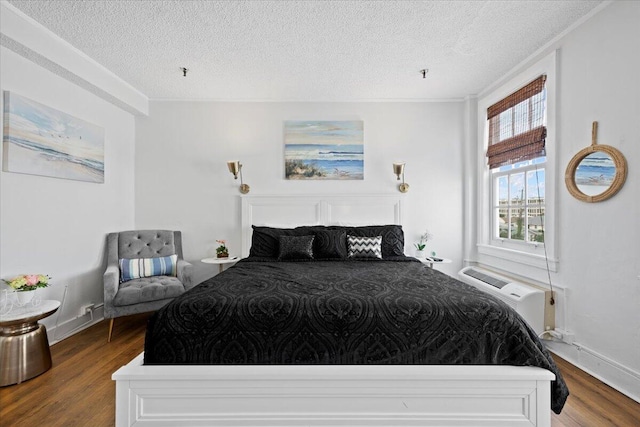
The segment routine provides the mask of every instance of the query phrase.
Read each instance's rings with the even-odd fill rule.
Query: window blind
[[[505,98],[490,106],[487,110],[487,117],[489,124],[489,146],[487,152],[488,164],[491,169],[501,166],[528,160],[545,155],[545,148],[546,128],[544,124],[544,117],[546,101],[544,89],[547,75],[542,75],[536,79]]]

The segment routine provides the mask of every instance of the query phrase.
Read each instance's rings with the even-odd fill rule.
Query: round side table
[[[31,304],[15,308],[7,314],[0,316],[0,387],[20,383],[46,372],[53,365],[45,326],[38,323],[38,320],[48,317],[58,309],[61,303],[54,300],[44,300],[39,304],[35,306]]]
[[[419,258],[420,261],[424,264],[428,264],[430,268],[433,268],[434,264],[436,265],[441,264],[447,264],[452,263],[451,259],[435,257],[428,257],[424,258]]]
[[[219,270],[220,274],[223,271],[225,263],[226,264],[234,263],[238,261],[239,261],[239,257],[235,256],[236,257],[220,258],[206,258],[201,260],[201,262],[209,264],[215,264],[219,265]]]

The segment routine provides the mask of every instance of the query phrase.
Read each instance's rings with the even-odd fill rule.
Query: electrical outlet
[[[92,303],[87,305],[82,306],[80,311],[80,315],[83,315],[91,313],[94,308],[95,304]]]
[[[566,332],[563,336],[563,341],[568,344],[573,344],[575,341],[575,334],[570,332]]]
[[[575,340],[575,334],[571,332],[569,332],[565,330],[559,329],[557,329],[554,331],[560,335],[559,337],[556,337],[565,343],[569,344],[573,344]]]

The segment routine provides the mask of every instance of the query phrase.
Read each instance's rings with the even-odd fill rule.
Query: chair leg
[[[111,318],[110,320],[109,331],[108,338],[108,342],[112,341],[111,340],[112,332],[115,318]]]

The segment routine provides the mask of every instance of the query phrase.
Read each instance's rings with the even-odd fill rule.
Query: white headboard
[[[242,257],[248,256],[252,237],[252,225],[270,226],[284,228],[291,228],[302,225],[364,225],[403,224],[402,207],[402,195],[343,195],[339,196],[331,195],[324,196],[318,195],[276,195],[270,196],[260,195],[258,196],[242,196]]]

